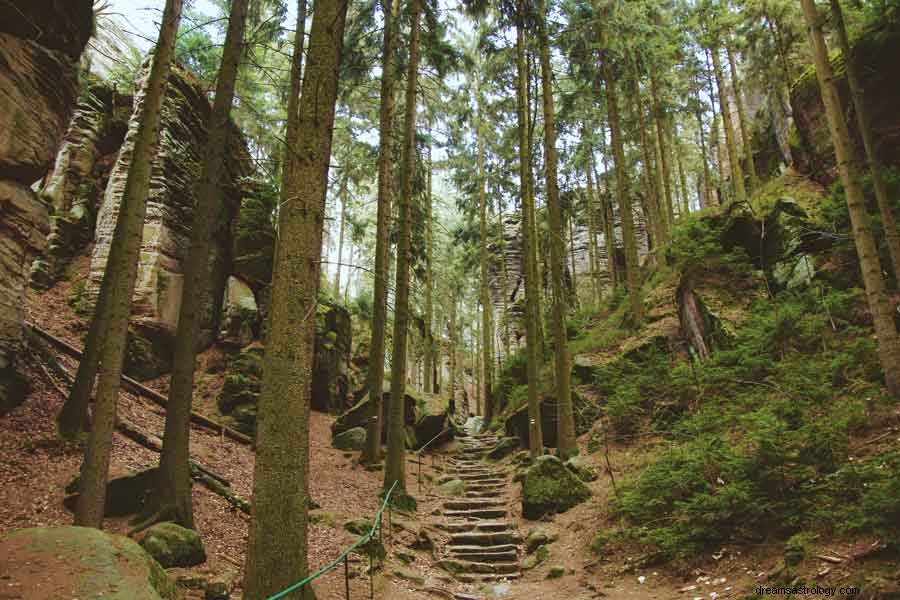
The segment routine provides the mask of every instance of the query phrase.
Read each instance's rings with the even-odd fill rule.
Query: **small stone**
[[[338,450],[359,451],[363,449],[366,439],[366,430],[361,427],[355,427],[341,433],[334,435],[332,441],[332,446]]]
[[[529,532],[525,540],[526,550],[528,553],[532,553],[540,547],[556,541],[559,537],[557,535],[549,533],[544,528],[536,528]]]
[[[344,523],[344,529],[349,532],[361,536],[366,534],[372,529],[373,525],[372,521],[362,518],[350,520]]]
[[[460,479],[452,479],[439,485],[437,489],[439,495],[451,497],[460,497],[464,495],[466,490],[465,482]]]
[[[547,579],[553,579],[562,577],[566,571],[564,567],[560,566],[552,566],[549,570],[547,575]]]

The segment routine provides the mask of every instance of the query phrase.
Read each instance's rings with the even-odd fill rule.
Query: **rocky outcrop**
[[[28,592],[27,598],[106,598],[112,600],[173,600],[179,596],[160,565],[134,541],[126,537],[106,533],[94,528],[76,527],[40,527],[14,531],[0,537],[0,556],[4,557],[4,586]],[[43,575],[36,578],[35,572]]]
[[[880,159],[884,165],[900,166],[900,114],[896,109],[900,99],[900,78],[896,77],[896,57],[900,55],[900,11],[887,11],[883,20],[861,34],[854,42],[853,60],[861,79],[863,95],[873,131],[878,133]],[[838,179],[832,143],[814,69],[808,68],[791,89],[791,100],[797,135],[791,141],[791,149],[795,167],[826,186]],[[844,66],[844,56],[838,55],[832,59],[839,94],[844,107],[851,104]],[[854,116],[848,122],[858,150],[863,151]]]
[[[172,69],[163,105],[159,144],[152,167],[138,274],[133,302],[132,323],[136,335],[147,338],[152,348],[165,348],[177,328],[183,282],[183,265],[189,248],[194,204],[194,186],[199,179],[206,134],[205,127],[211,108],[203,87],[191,75],[180,69]],[[231,271],[232,228],[240,202],[239,180],[250,171],[249,157],[240,134],[235,127],[230,135],[225,178],[219,216],[213,227],[213,243],[209,262],[210,284],[202,296],[200,346],[209,345],[217,334],[226,280]],[[143,99],[142,86],[150,69],[146,64],[140,75],[129,128],[113,169],[98,212],[95,239],[86,294],[87,303],[95,301],[103,275],[127,177]]]
[[[233,276],[228,276],[223,301],[221,327],[219,334],[219,340],[223,343],[240,347],[248,346],[259,332],[260,316],[259,310],[253,290],[243,281]]]
[[[344,307],[334,303],[324,303],[320,302],[317,307],[316,335],[315,340],[311,406],[316,410],[339,414],[348,408],[350,399],[351,380],[350,359],[352,340],[351,316]]]
[[[508,331],[511,352],[515,352],[525,344],[524,312],[525,306],[520,218],[518,214],[504,214],[500,223],[495,221],[491,226],[492,232],[489,253],[488,273],[491,302],[494,311],[495,345],[500,363],[506,360],[503,341]],[[575,278],[580,289],[589,280],[591,269],[589,257],[589,232],[585,223],[577,223],[568,237],[573,238],[574,244],[567,239],[567,252],[571,253],[574,246]],[[636,201],[633,211],[637,238],[639,259],[643,263],[648,254],[649,248],[644,215]],[[597,239],[597,261],[601,283],[604,288],[609,287],[608,272],[609,259],[606,249],[605,236],[598,224]],[[615,255],[613,259],[620,270],[624,268],[624,246],[618,209],[614,209]],[[545,296],[549,298],[549,276],[547,263],[542,260],[538,266],[542,273],[541,280],[546,292]],[[567,282],[572,282],[572,257],[570,253],[566,258]],[[585,191],[580,189],[567,193],[569,198],[584,195]],[[502,242],[499,235],[502,231]]]
[[[32,285],[39,288],[49,288],[61,277],[69,260],[83,249],[93,238],[97,211],[120,147],[124,139],[131,111],[132,97],[118,94],[114,87],[100,82],[92,82],[83,93],[56,157],[54,166],[40,190],[40,195],[51,211],[51,230],[47,250],[34,264],[32,271]]]
[[[17,3],[14,10],[4,9],[0,25],[0,412],[18,402],[24,390],[23,381],[16,375],[14,363],[22,341],[24,295],[31,261],[44,246],[49,227],[47,209],[29,186],[46,174],[68,124],[78,91],[78,59],[90,35],[92,26],[92,2],[88,0],[36,0],[26,3]]]
[[[140,546],[164,568],[192,566],[206,562],[206,554],[199,535],[196,531],[181,526],[172,522],[163,522],[155,524],[145,531],[139,542]]]

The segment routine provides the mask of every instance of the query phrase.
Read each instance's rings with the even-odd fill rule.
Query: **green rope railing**
[[[376,531],[380,530],[382,516],[390,501],[391,496],[399,482],[395,481],[386,494],[384,500],[376,514],[372,527],[369,532],[360,537],[354,544],[349,547],[331,563],[298,582],[269,597],[267,600],[277,600],[299,589],[324,574],[336,568],[343,562],[345,563],[345,571],[347,567],[346,562],[349,554],[359,547],[368,542],[374,537]]]

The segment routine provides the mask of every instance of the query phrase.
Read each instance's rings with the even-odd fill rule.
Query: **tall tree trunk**
[[[653,158],[655,147],[651,147],[650,142],[647,138],[648,127],[645,118],[642,104],[637,65],[633,60],[629,60],[632,72],[630,80],[632,95],[631,107],[637,119],[639,139],[644,165],[644,173],[647,189],[647,206],[649,223],[647,229],[648,234],[652,241],[651,246],[654,255],[660,256],[658,251],[665,243],[665,223],[663,214],[665,210],[665,193],[661,170],[654,169]]]
[[[534,199],[530,189],[532,183],[529,110],[528,77],[525,46],[524,1],[519,0],[517,5],[516,38],[517,72],[517,113],[518,121],[520,186],[522,190],[522,245],[523,275],[525,287],[525,313],[529,430],[529,448],[533,457],[543,454],[543,438],[541,428],[539,393],[539,368],[542,350],[540,342],[538,296],[540,292],[534,243],[535,222]]]
[[[711,48],[711,52],[716,83],[718,90],[718,96],[724,128],[725,136],[733,187],[735,191],[735,201],[740,202],[745,202],[747,197],[739,155],[737,149],[736,134],[734,130],[731,109],[726,88],[724,82],[724,77],[719,52],[718,44],[714,43]]]
[[[587,146],[587,166],[586,170],[587,182],[587,204],[589,245],[588,246],[591,282],[593,291],[592,304],[599,305],[602,292],[599,278],[597,236],[596,209],[597,204],[593,173],[593,148],[588,141]],[[583,126],[582,137],[586,136],[587,126]]]
[[[493,314],[489,288],[488,269],[489,258],[488,248],[487,199],[486,189],[484,125],[481,114],[481,94],[479,88],[476,92],[478,105],[477,129],[476,133],[478,150],[480,246],[479,251],[480,275],[480,297],[482,312],[482,339],[483,377],[481,391],[484,402],[484,418],[486,423],[490,423],[494,416],[494,401],[492,392],[493,370],[492,342],[493,338]]]
[[[625,279],[629,295],[634,326],[642,325],[644,315],[636,237],[630,196],[628,186],[622,131],[620,123],[619,106],[615,81],[609,60],[602,60],[601,65],[606,86],[606,93],[613,150],[614,166],[616,181],[616,195],[622,227],[626,269]],[[601,29],[600,42],[602,48],[608,48],[606,29]]]
[[[497,230],[500,252],[500,261],[502,277],[502,286],[503,332],[502,336],[503,346],[503,356],[504,360],[510,355],[511,349],[511,342],[509,318],[508,297],[509,291],[509,278],[506,254],[505,228],[503,208],[501,203],[497,218]]]
[[[431,158],[431,150],[429,146],[428,155],[428,166],[426,195],[425,222],[426,251],[425,256],[425,295],[424,326],[425,330],[423,366],[424,370],[424,388],[428,394],[434,393],[434,379],[433,375],[434,353],[433,322],[434,318],[433,289],[434,284],[433,277],[433,211],[432,180],[433,164]]]
[[[876,198],[882,218],[885,239],[893,269],[895,285],[900,287],[900,238],[887,186],[877,153],[875,142],[872,135],[871,122],[865,102],[864,93],[853,57],[844,22],[843,14],[839,0],[830,0],[833,24],[844,59],[845,70],[858,126],[872,178]]]
[[[200,326],[203,302],[209,285],[209,258],[212,230],[219,217],[223,177],[226,170],[226,152],[228,145],[229,117],[234,95],[236,78],[243,47],[243,40],[249,0],[233,0],[217,83],[214,104],[207,127],[208,135],[192,228],[193,235],[186,265],[174,351],[173,366],[158,477],[157,498],[159,515],[193,529],[189,444],[190,418],[196,357],[196,340]]]
[[[676,132],[671,133],[670,137],[674,142],[675,147],[674,152],[678,171],[679,181],[682,199],[682,217],[690,213],[690,201],[688,193],[687,181],[683,164],[682,156],[684,149],[680,139]]]
[[[341,203],[341,207],[339,219],[339,233],[337,251],[337,262],[335,272],[334,289],[336,298],[340,298],[341,288],[341,270],[343,255],[343,251],[345,228],[346,213],[348,194],[348,184],[346,175],[345,174],[339,195],[339,199]]]
[[[725,43],[725,47],[728,60],[734,97],[737,110],[741,136],[743,143],[743,148],[749,181],[749,191],[752,193],[758,186],[758,178],[753,157],[752,140],[750,133],[749,121],[746,113],[742,95],[740,79],[737,72],[736,63],[733,50],[730,44]]]
[[[388,444],[384,483],[385,491],[397,482],[395,497],[400,504],[412,501],[406,494],[405,447],[405,424],[404,409],[407,335],[410,321],[410,278],[412,211],[414,186],[417,92],[420,34],[421,0],[411,0],[411,17],[408,70],[405,98],[405,114],[403,148],[401,167],[401,193],[398,204],[398,215],[399,221],[391,375],[391,391],[388,428]]]
[[[110,279],[108,300],[104,304],[106,330],[99,355],[100,368],[92,426],[80,475],[80,494],[76,503],[75,525],[102,528],[108,470],[124,354],[139,257],[153,155],[157,146],[161,113],[182,6],[181,0],[167,0],[159,36],[146,87],[127,178],[117,228],[121,228],[122,236],[119,261],[113,264],[108,263],[103,279]]]
[[[656,145],[659,150],[659,160],[664,196],[660,198],[665,201],[661,209],[665,237],[668,239],[668,233],[674,220],[674,207],[672,187],[672,176],[670,167],[668,146],[665,133],[665,116],[661,100],[655,66],[651,62],[650,73],[650,85],[656,136]]]
[[[608,188],[606,193],[601,199],[602,209],[604,217],[603,221],[605,246],[607,254],[607,268],[611,290],[614,290],[621,280],[621,276],[615,258],[615,217],[612,202],[612,193]],[[601,136],[602,144],[600,148],[604,170],[607,180],[607,189],[609,185],[609,164],[608,164],[605,127],[603,127]],[[599,189],[600,179],[595,170],[594,175]]]
[[[449,360],[449,403],[454,407],[457,393],[456,385],[457,379],[457,299],[458,291],[454,290],[451,300],[448,329],[449,346],[448,350]]]
[[[309,40],[308,60],[303,78],[296,143],[290,150],[298,155],[287,202],[281,204],[263,368],[263,378],[258,405],[252,511],[244,579],[244,599],[262,600],[303,578],[308,573],[307,552],[309,453],[309,418],[317,297],[321,271],[320,265],[328,176],[341,56],[348,3],[343,0],[321,0],[316,3]],[[306,588],[294,597],[312,597],[311,589]],[[294,42],[302,45],[302,37]]]
[[[550,46],[548,29],[546,0],[539,0],[539,34],[544,126],[544,156],[550,236],[551,284],[553,299],[552,308],[555,349],[555,383],[557,407],[557,441],[559,457],[565,459],[578,453],[575,432],[571,388],[571,370],[566,329],[565,272],[566,253],[565,248],[565,233],[558,186],[555,114],[552,84],[552,70],[550,60]]]
[[[569,234],[569,257],[571,265],[571,307],[576,310],[579,305],[577,278],[577,272],[576,239],[575,234],[576,224],[574,194],[567,215]]]
[[[707,148],[704,131],[702,117],[699,108],[696,114],[697,118],[701,152],[701,160],[703,168],[703,186],[704,192],[700,205],[700,209],[704,208],[712,202],[712,189],[708,158]]]
[[[835,79],[828,55],[828,51],[821,28],[821,21],[813,0],[801,0],[808,29],[808,35],[820,88],[837,160],[838,168],[845,193],[866,293],[878,343],[878,351],[888,390],[895,398],[900,397],[900,343],[880,266],[871,219],[868,213],[860,178],[859,162],[856,156],[835,83]]]
[[[380,98],[376,236],[372,329],[367,378],[369,394],[369,406],[366,443],[362,455],[362,462],[369,464],[378,462],[381,458],[382,418],[382,403],[384,380],[385,343],[387,320],[387,299],[390,265],[390,227],[392,212],[392,142],[395,107],[394,83],[395,77],[394,73],[397,17],[399,13],[399,0],[390,0],[390,9],[383,15],[384,33]]]

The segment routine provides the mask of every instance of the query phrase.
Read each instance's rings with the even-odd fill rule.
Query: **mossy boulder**
[[[197,532],[171,522],[161,522],[148,528],[139,543],[143,548],[165,568],[176,567],[188,567],[206,562],[206,554],[201,540]]]
[[[530,570],[545,562],[549,556],[549,552],[546,546],[539,546],[536,550],[522,561],[521,566],[523,570]]]
[[[245,348],[230,361],[226,369],[223,386],[217,399],[218,407],[223,416],[229,417],[235,428],[248,435],[254,435],[258,401],[261,387],[263,362],[263,348],[257,345]]]
[[[465,493],[466,487],[465,482],[459,479],[452,479],[439,485],[437,489],[439,495],[449,497],[462,497]]]
[[[590,462],[588,458],[583,456],[573,456],[565,462],[565,466],[583,482],[592,482],[597,480],[599,476],[596,470]]]
[[[152,330],[146,327],[131,327],[128,332],[124,357],[123,368],[125,374],[141,381],[152,379],[171,371],[172,366],[171,359],[173,351],[170,337],[163,332]]]
[[[373,526],[373,522],[364,518],[359,518],[344,522],[344,529],[353,534],[361,536],[370,532]]]
[[[564,512],[588,499],[592,493],[556,456],[546,455],[537,458],[534,464],[522,474],[522,515],[527,519],[538,519],[546,515]]]
[[[142,549],[138,543],[126,537],[109,534],[93,528],[73,527],[41,527],[13,531],[0,537],[0,555],[3,559],[4,588],[26,590],[29,598],[103,598],[109,600],[175,600],[178,596],[175,588],[158,562]]]
[[[350,451],[358,451],[363,449],[366,441],[367,433],[365,429],[361,427],[355,427],[332,437],[332,445],[335,449]]]
[[[540,406],[543,442],[544,447],[553,448],[557,447],[557,418],[558,404],[553,396],[545,394],[540,399]],[[572,390],[572,402],[575,421],[576,435],[582,435],[590,429],[599,414],[599,407],[589,398]],[[505,421],[504,428],[506,437],[515,437],[519,440],[522,447],[529,447],[529,422],[528,407],[526,403],[514,411]]]
[[[526,551],[529,553],[533,553],[541,547],[551,543],[557,540],[559,536],[552,534],[541,528],[536,528],[528,533],[525,540]]]

